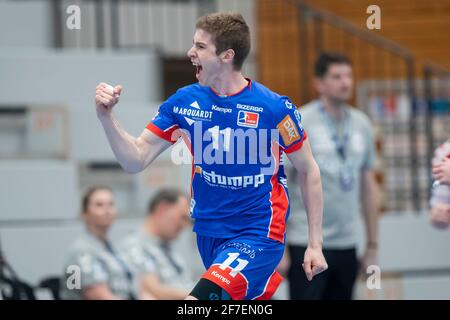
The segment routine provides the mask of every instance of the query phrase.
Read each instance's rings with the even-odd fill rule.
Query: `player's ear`
[[[224,51],[220,54],[220,56],[221,60],[225,63],[232,63],[235,55],[235,53],[233,49],[228,49]]]

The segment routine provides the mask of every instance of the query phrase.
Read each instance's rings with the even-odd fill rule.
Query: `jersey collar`
[[[247,78],[245,78],[248,82],[247,86],[243,87],[242,89],[235,93],[228,95],[221,95],[215,91],[212,87],[209,87],[212,92],[217,96],[221,98],[226,98],[236,96],[243,92],[245,89],[249,88],[250,91],[252,87],[252,81],[251,79],[246,77]]]

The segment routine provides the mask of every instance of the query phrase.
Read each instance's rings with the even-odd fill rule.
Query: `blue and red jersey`
[[[288,97],[279,95],[257,82],[248,79],[248,86],[236,94],[229,96],[221,96],[214,92],[212,88],[194,84],[181,88],[161,105],[158,112],[147,127],[150,131],[173,144],[181,137],[187,145],[193,157],[191,196],[191,216],[195,219],[194,230],[199,235],[218,238],[230,238],[243,235],[256,235],[270,238],[283,243],[285,238],[285,227],[289,212],[289,199],[282,159],[282,152],[289,153],[300,149],[307,134],[302,128],[300,114]]]

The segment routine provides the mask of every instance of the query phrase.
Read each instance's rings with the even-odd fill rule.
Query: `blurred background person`
[[[116,300],[121,299],[135,299],[139,296],[137,283],[133,272],[108,239],[108,233],[117,216],[117,210],[112,191],[109,187],[97,186],[88,190],[83,197],[81,217],[85,225],[85,231],[70,247],[67,253],[61,294],[62,299]],[[67,273],[68,268],[74,266],[79,268],[80,280],[80,288],[74,288],[69,284],[71,273]]]
[[[308,233],[306,228],[307,223],[300,195],[296,192],[299,188],[295,184],[298,180],[294,178],[298,173],[292,171],[289,188],[292,193],[292,214],[288,223],[288,249],[291,266],[288,272],[290,297],[294,299],[351,299],[354,286],[358,271],[356,226],[357,218],[361,205],[364,218],[367,237],[366,249],[361,262],[361,271],[365,273],[366,267],[377,263],[378,231],[378,187],[375,179],[374,164],[376,154],[371,123],[365,114],[349,105],[353,90],[353,79],[351,62],[346,56],[336,53],[322,53],[315,62],[315,87],[320,97],[301,108],[302,122],[309,137],[313,154],[320,168],[324,193],[323,251],[330,268],[310,283],[298,267],[297,262],[302,261],[307,244]]]
[[[430,202],[431,210],[430,218],[433,225],[438,228],[443,229],[448,227],[450,223],[450,145],[450,139],[438,147],[435,151],[432,161],[432,172],[434,181],[439,183],[432,189]]]
[[[433,177],[435,181],[439,181],[439,184],[450,185],[450,139],[444,143],[439,146],[435,151],[434,157],[432,161],[433,165],[432,169]]]
[[[189,201],[186,195],[179,190],[167,189],[158,192],[151,200],[148,207],[148,215],[142,227],[133,234],[129,235],[122,244],[121,249],[126,259],[138,272],[140,287],[147,293],[157,299],[185,299],[194,286],[189,268],[189,261],[184,261],[180,255],[176,253],[173,247],[174,242],[189,222]]]

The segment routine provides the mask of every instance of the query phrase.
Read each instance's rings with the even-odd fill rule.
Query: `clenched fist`
[[[120,95],[122,91],[122,86],[118,85],[114,87],[102,82],[96,88],[96,93],[95,97],[97,116],[105,116],[110,114],[112,109],[117,103],[119,100]]]
[[[309,281],[312,281],[313,277],[328,269],[328,266],[322,252],[322,249],[317,247],[313,248],[308,246],[307,250],[305,251],[304,258],[303,268],[305,272],[306,276]]]

